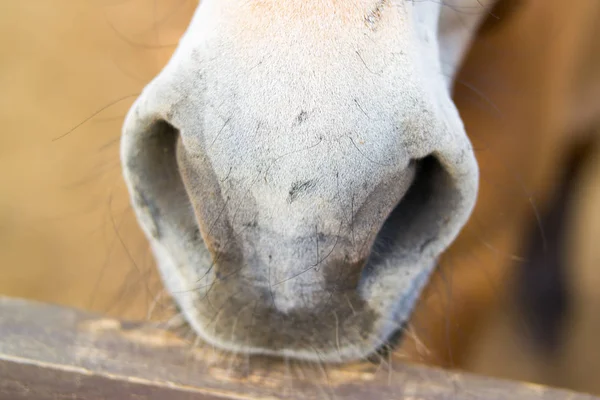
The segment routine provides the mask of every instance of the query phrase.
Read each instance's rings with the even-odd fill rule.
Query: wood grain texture
[[[10,298],[0,298],[0,399],[165,399],[319,399],[323,398],[372,399],[591,399],[596,397],[522,383],[514,383],[407,364],[396,365],[391,369],[368,363],[321,367],[287,363],[264,359],[245,359],[240,363],[210,351],[192,351],[186,342],[174,334],[149,325],[122,322],[71,309]]]

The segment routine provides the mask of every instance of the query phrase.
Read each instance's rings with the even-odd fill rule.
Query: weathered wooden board
[[[406,364],[379,366],[368,363],[340,366],[322,366],[257,358],[237,358],[217,353],[211,349],[197,349],[176,335],[149,325],[123,322],[71,309],[10,298],[0,298],[0,399],[188,399],[357,399],[511,399],[596,399],[595,397],[523,383],[510,382]]]

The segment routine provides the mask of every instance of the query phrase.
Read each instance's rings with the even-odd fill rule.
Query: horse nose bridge
[[[245,260],[252,259],[255,265],[271,264],[284,266],[298,261],[300,270],[309,266],[337,270],[343,264],[352,265],[367,257],[376,234],[389,214],[406,193],[414,178],[414,167],[412,163],[391,168],[366,169],[348,162],[345,169],[321,168],[311,171],[302,171],[298,174],[290,169],[282,168],[279,175],[265,175],[266,179],[257,179],[244,183],[234,178],[235,172],[231,172],[226,183],[222,183],[220,192],[225,196],[224,208],[220,220],[226,220],[231,229],[221,230],[211,229],[210,236],[225,233],[232,235],[227,241],[236,243],[242,248]],[[199,207],[207,207],[210,197],[205,201],[197,202]]]

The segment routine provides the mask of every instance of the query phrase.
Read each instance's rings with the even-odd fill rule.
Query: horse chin
[[[219,350],[242,355],[265,356],[288,359],[306,360],[311,362],[344,363],[366,360],[376,362],[401,345],[404,335],[404,329],[436,263],[432,261],[426,266],[413,266],[420,272],[404,284],[410,289],[401,294],[380,292],[371,288],[371,297],[361,305],[354,297],[347,308],[336,303],[327,314],[331,317],[322,327],[335,327],[326,335],[314,335],[314,330],[319,328],[319,322],[314,322],[318,318],[322,318],[321,305],[317,305],[302,316],[290,314],[284,316],[272,309],[271,327],[258,324],[242,327],[244,308],[234,301],[239,312],[238,320],[216,329],[220,313],[207,312],[207,290],[196,289],[200,286],[223,291],[224,287],[216,287],[218,279],[203,278],[199,280],[192,279],[189,272],[195,268],[177,265],[170,253],[160,244],[154,243],[152,247],[167,290],[171,294],[186,322],[205,343]],[[340,337],[340,324],[350,325],[356,334],[349,338]],[[241,330],[248,330],[246,335],[223,335],[223,331],[230,333],[236,330],[236,323]],[[389,264],[394,263],[393,257],[382,262]],[[247,303],[248,313],[254,310]],[[228,293],[230,300],[235,294]],[[313,336],[308,336],[312,330]]]

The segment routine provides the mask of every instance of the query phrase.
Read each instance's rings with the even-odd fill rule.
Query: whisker
[[[55,142],[67,136],[91,120],[95,117],[111,107],[125,100],[137,97],[141,94],[139,92],[134,94],[126,95],[111,102],[104,106],[82,121],[70,129],[66,132],[52,139],[52,142]]]

